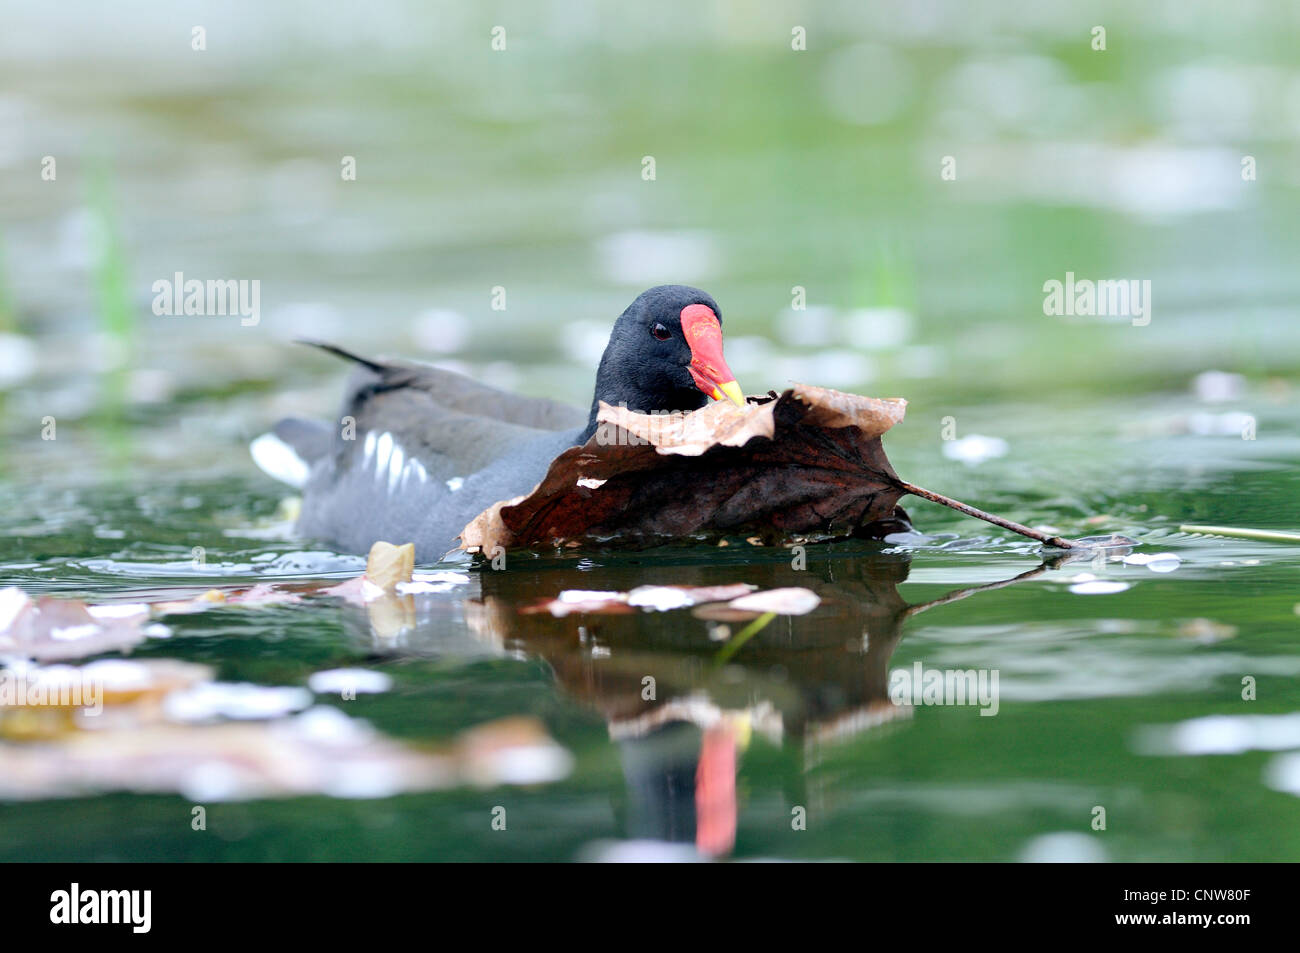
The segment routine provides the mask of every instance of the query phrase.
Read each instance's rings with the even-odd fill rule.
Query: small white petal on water
[[[1244,394],[1246,381],[1244,375],[1210,370],[1201,373],[1193,380],[1192,389],[1197,398],[1207,403],[1224,402],[1240,399]]]
[[[1097,838],[1074,832],[1059,832],[1044,835],[1034,838],[1023,847],[1018,857],[1021,863],[1102,863],[1108,860],[1106,849]]]
[[[268,687],[245,683],[212,682],[199,685],[184,691],[169,694],[164,701],[164,713],[170,720],[188,723],[227,719],[264,719],[275,718],[307,708],[313,701],[311,693],[304,688],[292,686]]]
[[[393,681],[387,674],[364,669],[348,668],[327,670],[312,674],[307,682],[309,687],[315,694],[374,694],[386,692],[392,687]]]
[[[1277,715],[1211,715],[1162,726],[1147,726],[1139,730],[1134,743],[1135,749],[1144,754],[1198,756],[1239,754],[1254,750],[1275,751],[1300,748],[1300,712]]]
[[[1300,796],[1300,753],[1293,752],[1276,757],[1270,762],[1265,771],[1264,779],[1266,784],[1272,789],[1293,795]]]
[[[298,736],[316,743],[333,745],[366,743],[376,734],[368,722],[349,717],[337,708],[327,705],[316,705],[304,711],[287,723],[288,729]]]
[[[1131,554],[1123,557],[1122,561],[1128,565],[1144,566],[1153,572],[1166,573],[1175,571],[1181,565],[1181,558],[1175,554],[1166,552],[1155,554]]]
[[[1009,449],[1008,443],[1000,438],[976,434],[972,434],[959,439],[944,442],[942,452],[945,457],[974,467],[988,460],[1005,456]]]

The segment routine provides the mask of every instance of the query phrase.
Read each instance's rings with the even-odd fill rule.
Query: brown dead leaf
[[[907,401],[864,397],[806,385],[797,385],[774,399],[757,399],[740,408],[721,401],[689,414],[641,414],[601,404],[598,433],[584,445],[568,450],[555,459],[541,483],[527,496],[496,504],[475,518],[462,532],[462,548],[491,553],[498,548],[563,545],[577,539],[642,543],[662,538],[713,532],[764,538],[802,534],[842,536],[876,520],[889,518],[905,490],[885,455],[879,437],[903,418]]]

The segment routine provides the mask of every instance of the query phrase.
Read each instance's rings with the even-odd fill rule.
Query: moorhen
[[[251,443],[253,459],[267,474],[304,490],[298,531],[350,552],[365,553],[376,540],[414,541],[418,561],[435,561],[452,549],[464,525],[493,503],[528,493],[544,476],[551,461],[564,450],[587,441],[595,432],[600,401],[641,412],[696,410],[711,397],[744,404],[743,394],[723,358],[720,309],[712,297],[697,288],[668,284],[643,291],[617,319],[599,365],[592,404],[585,421],[581,410],[546,399],[515,396],[446,370],[414,362],[368,360],[328,344],[315,345],[359,365],[347,386],[338,425],[290,418]]]

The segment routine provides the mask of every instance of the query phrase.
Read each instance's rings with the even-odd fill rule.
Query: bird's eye
[[[668,327],[661,323],[657,323],[652,330],[653,335],[659,340],[663,341],[671,338],[672,333]]]

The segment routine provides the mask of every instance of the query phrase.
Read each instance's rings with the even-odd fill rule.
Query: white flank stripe
[[[402,476],[405,462],[405,455],[403,450],[400,446],[395,445],[390,459],[388,483],[388,491],[390,494],[394,492]]]
[[[385,432],[378,439],[376,457],[376,474],[382,478],[387,476],[387,470],[393,446],[393,440],[390,433]]]

